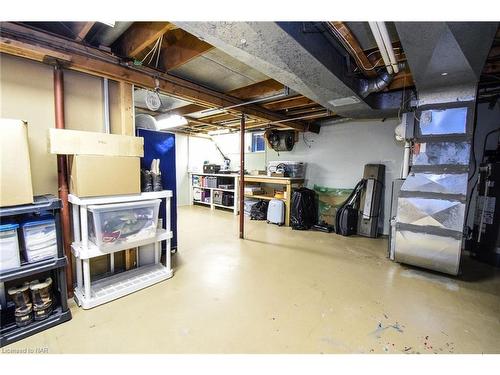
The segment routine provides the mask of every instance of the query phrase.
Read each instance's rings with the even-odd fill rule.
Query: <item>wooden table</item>
[[[278,177],[273,177],[261,175],[259,176],[249,175],[245,175],[245,184],[250,183],[271,184],[284,186],[285,190],[285,198],[281,199],[285,202],[285,225],[289,226],[290,222],[291,202],[292,190],[294,186],[298,187],[302,186],[304,182],[304,178]],[[268,200],[275,199],[273,195],[255,195],[245,194],[245,197]]]

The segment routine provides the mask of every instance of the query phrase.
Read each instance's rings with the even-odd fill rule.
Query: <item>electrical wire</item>
[[[160,40],[158,48],[158,52],[157,55],[155,67],[158,68],[158,64],[160,55],[161,53],[161,48],[163,39],[163,35],[162,33]]]
[[[312,148],[312,147],[311,143],[315,142],[313,140],[311,141],[307,140],[305,136],[305,132],[302,132],[302,135],[304,143],[308,148]]]
[[[160,38],[158,38],[153,48],[153,52],[150,57],[148,63],[148,65],[151,64],[152,61],[155,55],[156,51],[158,47],[158,45]]]
[[[150,50],[140,62],[141,62],[141,65],[146,60],[151,53],[153,53],[150,60],[148,64],[150,63],[152,58],[154,55],[154,50],[155,52],[160,38],[158,38],[154,45]]]

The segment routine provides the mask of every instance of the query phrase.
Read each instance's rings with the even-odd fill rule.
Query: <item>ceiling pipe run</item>
[[[369,25],[378,47],[387,70],[388,74],[398,73],[397,66],[395,67],[396,62],[392,45],[389,49],[385,43],[386,39],[390,42],[387,30],[383,22],[375,22],[371,21],[373,22],[369,22]],[[392,51],[392,58],[390,55]]]
[[[204,110],[203,110],[199,113],[205,113],[217,111],[224,111],[235,108],[251,104],[261,103],[267,101],[280,99],[286,97],[290,95],[290,90],[289,88],[285,86],[282,93],[266,97],[256,99],[244,102],[229,106],[223,107],[217,107]]]
[[[393,70],[396,75],[399,71],[399,69],[397,61],[389,34],[386,26],[384,22],[377,22],[377,25],[381,36],[391,64]]]

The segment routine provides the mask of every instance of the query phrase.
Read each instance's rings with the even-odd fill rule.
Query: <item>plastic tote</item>
[[[18,238],[17,231],[20,225],[11,223],[6,223],[1,225],[0,226],[0,272],[7,270],[16,268],[20,267],[20,258]]]
[[[39,217],[30,217],[24,220],[20,225],[22,234],[23,250],[24,257],[28,263],[32,263],[42,260],[53,258],[57,256],[57,237],[54,217],[51,215],[44,215]]]
[[[158,199],[154,200],[116,204],[94,205],[88,206],[89,239],[98,246],[103,246],[126,242],[132,242],[153,237],[156,233],[159,208],[161,200]]]

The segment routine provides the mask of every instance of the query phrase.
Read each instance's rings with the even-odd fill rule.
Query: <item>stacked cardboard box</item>
[[[27,131],[27,123],[21,120],[7,119],[0,119],[0,207],[27,204],[33,203],[33,192]]]
[[[143,138],[138,137],[61,129],[49,129],[49,151],[53,154],[63,154],[70,155],[70,192],[75,195],[81,197],[128,194],[140,194],[140,159],[143,155]]]

